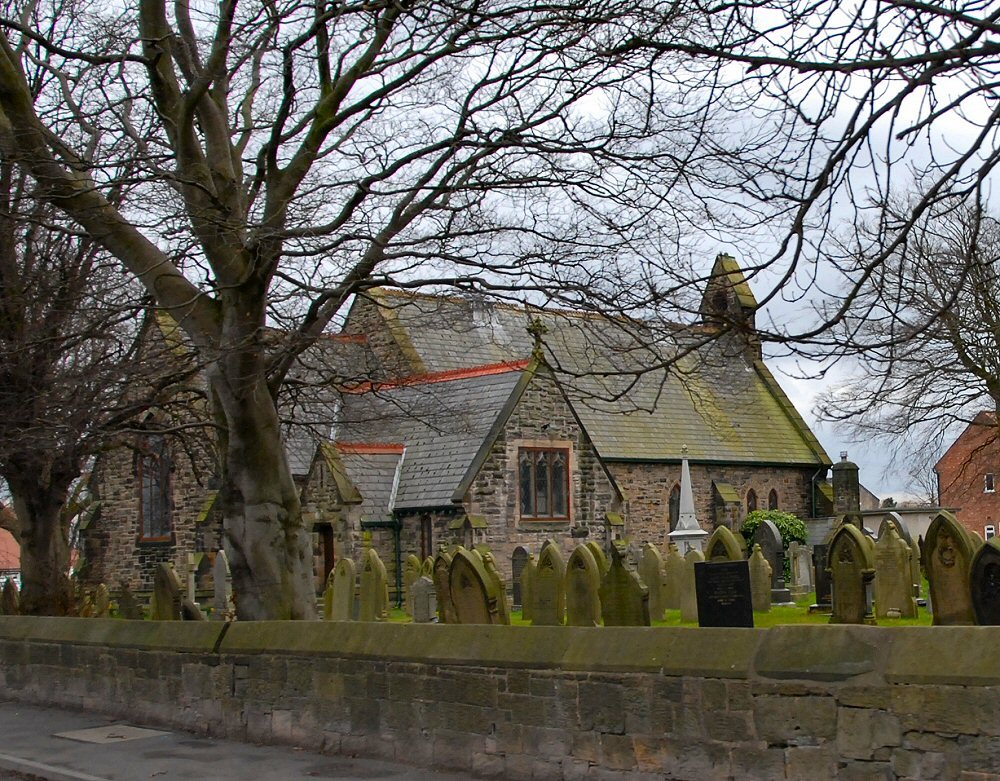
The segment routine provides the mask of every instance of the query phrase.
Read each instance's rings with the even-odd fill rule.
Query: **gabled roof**
[[[713,339],[705,329],[608,317],[591,313],[541,311],[453,296],[430,296],[395,290],[378,290],[371,293],[380,313],[391,320],[393,337],[405,341],[399,351],[420,355],[420,367],[429,372],[453,371],[473,365],[514,360],[531,355],[534,344],[526,326],[537,316],[544,320],[546,357],[603,460],[679,461],[685,447],[691,461],[815,466],[833,463],[762,361]]]
[[[386,481],[395,491],[392,509],[407,510],[454,506],[453,495],[474,464],[498,419],[523,389],[531,375],[531,369],[525,362],[475,368],[442,376],[430,375],[416,381],[363,388],[361,392],[345,394],[343,406],[343,422],[337,433],[338,443],[404,443],[406,452],[396,456],[399,468],[398,478]],[[341,461],[367,502],[369,491],[374,491],[375,472],[382,472],[377,480],[385,480],[388,461],[377,461],[374,455],[358,455],[354,461],[339,447]],[[371,476],[372,483],[368,490],[360,480],[362,473]]]

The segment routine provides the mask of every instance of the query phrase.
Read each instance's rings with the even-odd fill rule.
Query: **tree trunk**
[[[281,436],[277,412],[263,379],[251,384],[250,389],[242,382],[243,392],[234,395],[228,382],[213,374],[213,384],[224,415],[227,430],[224,454],[222,504],[225,545],[233,576],[233,586],[238,618],[248,620],[313,619],[316,615],[311,538],[304,527],[297,487],[294,483]]]
[[[46,480],[36,472],[28,472],[6,477],[12,496],[14,509],[17,519],[21,576],[20,612],[29,615],[71,615],[76,612],[72,585],[69,577],[70,557],[67,522],[62,513],[70,486],[79,474],[57,473],[52,469],[51,479]]]

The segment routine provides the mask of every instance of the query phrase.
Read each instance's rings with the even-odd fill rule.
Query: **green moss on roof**
[[[734,292],[741,307],[756,309],[758,304],[741,267],[734,257],[726,254],[718,254],[712,272],[712,278],[724,278],[724,284]]]
[[[726,503],[740,503],[740,499],[739,495],[736,491],[730,484],[723,482],[713,481],[714,486],[721,499]]]
[[[334,443],[326,442],[319,445],[328,469],[335,482],[340,499],[344,504],[355,504],[363,502],[363,498],[358,490],[347,474]]]
[[[218,491],[211,491],[206,497],[196,518],[196,524],[203,524],[207,522],[213,509],[218,496]]]

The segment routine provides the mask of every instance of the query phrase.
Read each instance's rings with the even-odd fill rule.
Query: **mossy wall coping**
[[[521,627],[462,625],[417,625],[350,622],[167,622],[0,616],[0,640],[85,645],[195,653],[311,655],[448,665],[600,672],[644,672],[715,678],[866,682],[979,686],[1000,685],[1000,669],[992,650],[1000,646],[1000,627],[947,627],[785,626],[766,629],[719,628],[553,627]]]

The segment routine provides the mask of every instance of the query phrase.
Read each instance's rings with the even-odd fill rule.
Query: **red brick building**
[[[987,539],[995,535],[1000,524],[1000,493],[997,488],[1000,477],[1000,441],[996,412],[980,412],[948,449],[935,466],[938,481],[939,503],[941,507],[955,507],[957,516],[966,528]]]

